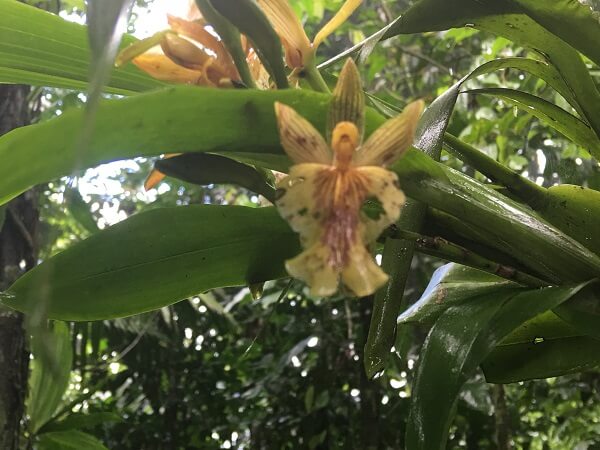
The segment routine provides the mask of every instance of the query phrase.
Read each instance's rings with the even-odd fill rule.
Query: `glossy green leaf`
[[[508,0],[483,1],[473,0],[420,0],[405,12],[386,33],[386,38],[401,34],[443,30],[451,28],[468,26],[493,33],[507,38],[520,45],[535,49],[542,49],[549,62],[555,67],[577,101],[586,120],[590,123],[596,134],[600,137],[600,94],[579,54],[574,49],[523,12],[519,5]]]
[[[40,450],[109,450],[99,440],[92,435],[75,430],[70,430],[66,431],[60,431],[45,433],[39,436],[37,447]]]
[[[399,176],[402,187],[409,196],[460,219],[465,225],[473,227],[481,236],[485,237],[485,244],[495,248],[501,252],[509,254],[523,266],[536,272],[532,274],[554,283],[563,280],[582,281],[593,278],[600,273],[599,257],[591,252],[581,244],[565,235],[545,221],[527,207],[506,197],[492,189],[455,170],[446,167],[433,161],[422,153],[412,151],[392,167]]]
[[[599,340],[585,336],[578,336],[555,339],[546,339],[540,342],[531,342],[497,347],[489,356],[482,365],[487,381],[491,383],[512,383],[520,381],[552,377],[594,369],[600,366]]]
[[[587,287],[569,301],[555,309],[555,313],[564,321],[581,333],[595,338],[600,340],[600,287],[596,284]]]
[[[514,0],[528,15],[556,35],[587,56],[600,66],[600,46],[597,45],[600,40],[600,27],[598,18],[593,16],[591,7],[578,0]]]
[[[592,189],[571,185],[557,185],[548,188],[544,201],[539,203],[535,208],[544,218],[570,236],[577,240],[596,253],[600,255],[600,218],[600,192]]]
[[[444,449],[456,402],[461,387],[498,343],[516,327],[543,312],[557,306],[578,292],[584,285],[572,287],[555,287],[524,291],[502,291],[475,297],[467,303],[449,307],[439,318],[431,329],[420,353],[419,365],[417,369],[412,393],[411,410],[407,428],[406,447],[412,449]]]
[[[488,156],[483,152],[446,133],[445,138],[445,148],[450,152],[495,182],[499,182],[505,186],[522,201],[530,206],[549,222],[597,254],[600,254],[600,235],[596,232],[600,227],[600,192],[580,186],[568,185],[557,185],[546,189],[521,176],[517,173]]]
[[[67,320],[96,320],[127,316],[153,310],[216,287],[238,286],[277,278],[286,275],[282,262],[298,253],[298,244],[296,236],[273,208],[253,208],[230,206],[189,206],[158,209],[139,214],[70,247],[63,252],[47,260],[23,276],[9,290],[3,301],[6,305],[25,312],[45,311],[49,317]]]
[[[524,289],[522,286],[497,276],[468,267],[453,263],[449,263],[437,269],[432,276],[427,287],[419,299],[408,309],[398,317],[398,323],[432,323],[449,307],[469,300],[475,297],[507,290]]]
[[[157,161],[154,166],[165,174],[188,182],[201,185],[218,184],[234,184],[245,188],[262,195],[272,202],[274,201],[275,189],[273,185],[269,183],[263,174],[253,167],[219,155],[197,153],[195,154],[187,154]]]
[[[251,0],[211,0],[212,6],[238,28],[240,32],[247,36],[251,39],[256,50],[264,66],[270,73],[278,88],[288,88],[288,83],[287,76],[283,62],[283,54],[280,40],[267,18],[255,2]]]
[[[52,330],[40,329],[36,330],[31,340],[31,349],[34,359],[32,363],[33,368],[29,380],[29,394],[27,402],[27,412],[29,416],[30,429],[35,432],[50,419],[57,409],[67,388],[70,377],[73,357],[72,352],[70,331],[67,324],[60,322],[54,322]]]
[[[434,143],[440,146],[461,89],[465,82],[478,76],[498,70],[513,68],[525,71],[534,75],[545,81],[564,97],[577,109],[578,105],[568,87],[554,67],[544,62],[526,58],[518,58],[514,57],[494,60],[484,63],[459,80],[450,88],[432,102],[423,115],[418,132],[417,147],[430,146]]]
[[[88,85],[91,55],[87,38],[86,27],[66,20],[37,8],[12,0],[0,0],[0,28],[2,35],[0,42],[0,83],[26,83],[39,86],[47,86],[85,90]],[[164,86],[165,83],[151,78],[132,65],[113,70],[108,84],[105,88],[105,92],[126,95]],[[136,39],[126,35],[123,46],[131,43]]]
[[[489,95],[503,100],[508,103],[526,111],[542,120],[556,130],[582,147],[596,158],[600,158],[600,140],[590,128],[585,123],[561,108],[539,97],[523,92],[511,89],[503,88],[485,88],[466,91],[466,93]]]

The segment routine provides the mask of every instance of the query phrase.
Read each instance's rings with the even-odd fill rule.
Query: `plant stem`
[[[310,85],[314,90],[319,92],[330,93],[330,90],[324,79],[314,63],[314,61],[310,61],[310,62],[306,64],[302,71],[302,73]]]
[[[475,268],[524,285],[534,287],[548,286],[548,283],[512,267],[494,262],[483,257],[465,248],[450,242],[440,237],[431,237],[400,229],[396,226],[392,226],[386,231],[384,235],[391,238],[407,240],[414,242],[416,250],[422,253]]]

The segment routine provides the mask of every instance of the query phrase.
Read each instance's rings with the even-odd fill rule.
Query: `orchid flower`
[[[164,81],[221,88],[233,86],[241,80],[233,60],[223,43],[213,33],[206,28],[210,25],[202,17],[194,2],[191,2],[187,17],[183,18],[167,15],[169,28],[137,42],[124,49],[117,57],[116,65],[120,66],[130,61],[139,68],[153,77]],[[248,66],[257,86],[264,89],[268,88],[268,74],[254,50],[248,45],[248,41],[242,36],[242,43],[245,49]],[[144,189],[150,190],[166,177],[162,172],[153,169],[144,183]],[[178,157],[179,153],[168,153],[165,157]]]
[[[314,127],[291,108],[281,103],[276,103],[275,108],[282,147],[294,163],[287,176],[278,182],[276,205],[280,213],[299,234],[304,251],[294,258],[285,262],[289,274],[306,282],[310,287],[311,295],[330,296],[337,292],[340,282],[357,296],[370,295],[387,282],[388,277],[376,263],[368,248],[385,228],[397,221],[405,198],[400,188],[396,174],[386,168],[400,157],[412,144],[417,123],[424,106],[422,101],[411,102],[400,115],[387,121],[362,144],[362,126],[364,115],[364,96],[358,71],[353,61],[349,59],[343,69],[335,89],[330,109],[329,126],[331,134],[330,146]],[[363,208],[368,199],[380,204],[381,208],[376,218],[366,213]]]
[[[323,27],[317,34],[311,44],[298,18],[287,0],[258,0],[258,4],[281,39],[285,52],[286,62],[290,68],[301,69],[312,63],[317,48],[330,34],[349,18],[363,0],[347,0],[333,17]]]

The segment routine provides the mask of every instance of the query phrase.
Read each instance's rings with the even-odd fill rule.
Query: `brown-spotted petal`
[[[326,142],[317,130],[305,119],[292,108],[276,101],[275,108],[281,143],[289,157],[296,163],[309,163],[332,164],[332,154]]]
[[[388,166],[398,159],[412,145],[416,128],[420,117],[424,107],[423,101],[419,100],[409,104],[399,115],[389,120],[376,130],[358,150],[355,155],[353,161],[355,165],[360,166],[368,165],[375,166]]]
[[[373,204],[373,208],[368,214],[363,210],[361,220],[364,225],[363,234],[363,238],[365,242],[370,243],[374,242],[386,228],[396,222],[400,215],[401,209],[405,202],[405,196],[399,186],[398,178],[395,173],[381,167],[371,166],[362,166],[355,169],[367,179],[369,187],[367,197]]]

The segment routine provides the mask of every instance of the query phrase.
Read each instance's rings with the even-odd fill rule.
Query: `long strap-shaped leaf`
[[[274,100],[291,105],[322,130],[326,122],[328,95],[299,91],[262,92],[249,90],[221,90],[179,87],[125,99],[108,101],[102,104],[98,113],[95,131],[85,155],[81,155],[73,145],[82,116],[82,111],[71,111],[56,119],[40,124],[16,130],[0,138],[0,200],[4,202],[33,185],[66,175],[77,169],[91,167],[103,162],[145,155],[157,155],[168,152],[209,152],[245,156],[247,162],[285,170],[289,162],[281,150],[273,109]],[[435,162],[420,152],[410,151],[404,159],[394,166],[408,195],[464,220],[487,236],[491,246],[512,253],[524,266],[532,269],[534,274],[554,283],[564,279],[579,280],[599,275],[600,260],[585,248],[536,216],[524,206],[505,197],[464,175]],[[381,117],[369,110],[366,123],[367,134],[383,121]]]
[[[86,27],[65,20],[55,15],[13,0],[0,0],[0,83],[25,83],[35,85],[85,90],[88,84],[91,55],[88,43]],[[105,88],[106,92],[125,95],[160,87],[166,84],[148,76],[132,65],[113,70],[108,84]],[[134,37],[126,36],[123,45],[127,45],[134,41]]]
[[[559,305],[575,295],[584,285],[571,287],[557,287],[520,292],[501,290],[496,293],[472,298],[470,302],[448,308],[440,317],[430,331],[420,355],[419,366],[416,373],[411,402],[411,411],[408,423],[406,441],[407,448],[418,450],[432,450],[445,448],[454,405],[461,387],[498,343],[515,328],[543,312]]]
[[[4,304],[28,313],[46,313],[47,317],[68,320],[94,320],[122,317],[156,309],[213,288],[249,284],[285,276],[283,261],[298,252],[298,240],[274,208],[253,208],[233,206],[190,206],[159,209],[136,215],[75,245],[58,255],[49,259],[21,278],[4,295]]]

